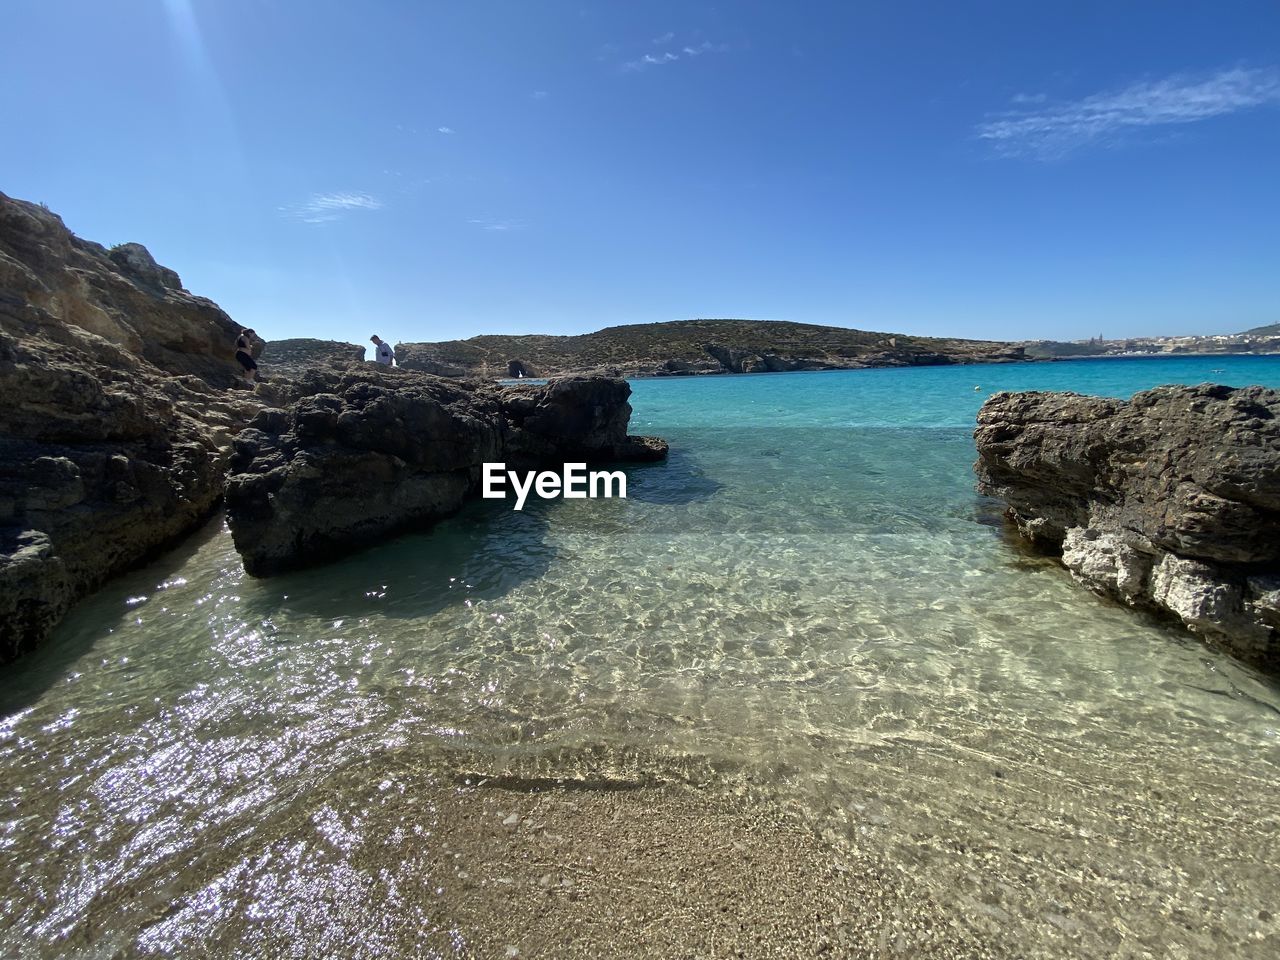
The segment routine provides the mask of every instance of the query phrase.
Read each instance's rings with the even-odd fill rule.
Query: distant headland
[[[921,337],[792,322],[736,319],[695,319],[609,327],[584,335],[484,335],[455,341],[399,343],[395,348],[397,363],[404,368],[445,376],[542,377],[584,372],[626,377],[649,377],[1010,362],[1028,360],[1020,345],[997,341]],[[276,350],[293,361],[307,349],[300,340],[270,347],[265,358],[270,363]],[[313,341],[315,349],[328,355],[337,345]]]
[[[1086,340],[1065,342],[1049,340],[1033,341],[1024,344],[1028,359],[1069,359],[1114,356],[1233,354],[1280,354],[1280,323],[1253,328],[1236,334],[1165,336],[1107,339],[1100,336]]]
[[[1220,354],[1280,354],[1280,324],[1255,328],[1239,334],[1060,341],[1046,340],[1015,342],[925,337],[777,320],[723,319],[691,319],[615,326],[580,335],[481,335],[462,340],[398,343],[395,347],[396,362],[404,368],[449,377],[505,378],[595,374],[629,378],[997,363],[1116,356]],[[287,367],[363,356],[364,347],[330,341],[296,339],[271,342],[263,359]]]

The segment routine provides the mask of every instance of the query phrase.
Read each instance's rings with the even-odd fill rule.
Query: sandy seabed
[[[831,847],[789,816],[687,787],[460,780],[456,783],[394,783],[376,803],[355,814],[337,810],[325,801],[291,819],[298,825],[248,860],[237,860],[232,849],[201,886],[163,904],[125,954],[195,957],[769,957],[850,956],[976,957],[997,956],[900,874],[869,856]]]

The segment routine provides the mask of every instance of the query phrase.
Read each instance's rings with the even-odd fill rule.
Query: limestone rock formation
[[[403,344],[397,344],[395,348],[396,364],[401,368],[437,376],[462,378],[472,373],[460,365],[445,362],[422,351],[415,350]],[[492,371],[484,370],[485,374],[516,376],[517,374],[511,372],[511,362],[507,362],[505,374],[496,368]]]
[[[39,644],[76,600],[192,531],[223,498],[233,436],[236,474],[231,497],[234,533],[251,571],[261,572],[339,550],[398,526],[426,522],[452,510],[475,491],[479,465],[490,458],[533,466],[576,460],[655,459],[665,455],[665,443],[626,435],[629,387],[619,380],[561,380],[539,388],[463,383],[360,363],[363,347],[311,340],[256,344],[268,381],[246,390],[233,350],[240,328],[211,301],[193,295],[139,243],[106,248],[75,236],[46,208],[0,195],[0,664]]]
[[[263,572],[339,551],[393,528],[441,517],[474,493],[480,464],[492,458],[532,466],[575,460],[655,459],[665,455],[665,443],[626,435],[629,387],[619,380],[561,380],[540,388],[453,383],[423,375],[360,364],[364,347],[305,339],[258,346],[268,378],[252,391],[244,389],[232,349],[240,327],[210,301],[193,295],[139,243],[106,248],[74,236],[48,209],[0,196],[0,663],[40,643],[75,601],[193,529],[222,499],[233,436],[235,477],[229,497],[234,535],[250,571]]]
[[[40,642],[77,599],[195,527],[217,503],[223,491],[222,448],[262,404],[248,392],[222,389],[240,379],[231,353],[238,328],[214,303],[184,291],[176,273],[158,265],[142,245],[125,244],[110,250],[73,236],[58,217],[40,206],[0,196],[0,663],[9,660]]]
[[[297,375],[319,366],[343,366],[364,361],[366,348],[357,344],[309,338],[294,338],[271,341],[265,345],[259,357],[261,372],[268,379],[279,373]]]
[[[128,569],[159,548],[172,543],[206,517],[222,493],[222,469],[218,451],[208,431],[157,384],[96,378],[80,363],[47,353],[34,360],[47,375],[29,376],[22,368],[33,361],[26,348],[0,338],[0,403],[11,410],[21,404],[19,416],[8,416],[0,445],[0,663],[39,643],[72,605],[113,574]]]
[[[1023,534],[1046,549],[1058,551],[1076,580],[1098,593],[1174,617],[1195,632],[1222,644],[1243,658],[1274,669],[1280,666],[1280,399],[1280,392],[1259,387],[1163,387],[1135,395],[1130,401],[1056,393],[995,393],[979,411],[977,433],[979,490],[1006,500],[1009,514]]]
[[[580,377],[555,380],[546,385],[503,388],[494,385],[454,382],[406,371],[353,367],[346,371],[318,370],[306,375],[299,386],[300,398],[289,410],[265,409],[235,440],[226,495],[229,526],[248,572],[259,576],[334,558],[399,530],[426,525],[454,511],[477,492],[483,462],[505,461],[510,469],[529,469],[575,461],[653,460],[666,456],[664,441],[627,436],[629,384],[619,380]]]
[[[685,376],[718,373],[723,372],[723,368],[718,361],[711,359],[699,361],[672,358],[665,361],[659,369],[652,372],[656,376],[670,375],[677,376]]]
[[[0,293],[6,308],[6,330],[44,338],[68,346],[96,348],[102,340],[172,375],[191,374],[215,386],[230,386],[241,377],[232,346],[241,329],[213,301],[187,293],[175,272],[159,266],[141,244],[123,244],[110,250],[72,234],[57,215],[42,207],[0,194]]]

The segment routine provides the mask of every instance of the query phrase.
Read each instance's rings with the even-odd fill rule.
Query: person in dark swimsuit
[[[256,335],[253,329],[249,328],[242,331],[236,342],[236,358],[244,369],[244,378],[246,383],[252,384],[255,380],[258,367],[252,353],[252,345]]]

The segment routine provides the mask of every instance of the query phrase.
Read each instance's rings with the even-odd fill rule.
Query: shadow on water
[[[544,575],[554,560],[556,549],[547,542],[548,512],[542,502],[518,512],[503,502],[470,501],[456,514],[423,531],[402,534],[333,563],[257,580],[246,579],[240,588],[246,617],[268,620],[278,613],[322,619],[348,618],[371,614],[398,619],[424,618],[467,601],[497,599],[519,585]]]
[[[457,513],[425,531],[403,534],[330,565],[247,582],[241,587],[247,616],[267,620],[279,612],[329,619],[375,614],[388,619],[422,619],[468,601],[497,599],[518,586],[544,576],[558,553],[546,534],[552,521],[574,531],[588,530],[605,536],[615,532],[620,521],[610,514],[606,501],[594,501],[605,508],[585,518],[562,499],[542,500],[531,494],[521,511],[513,510],[513,500],[471,500]],[[690,459],[682,457],[675,471],[667,471],[668,463],[607,465],[607,469],[623,469],[627,476],[628,500],[662,504],[690,502],[711,496],[721,486],[704,478]]]
[[[177,601],[189,608],[199,595],[237,594],[236,617],[271,629],[275,617],[295,623],[309,619],[332,620],[372,615],[402,619],[421,618],[469,601],[499,597],[518,585],[544,575],[556,554],[546,539],[547,510],[513,511],[505,504],[472,501],[458,513],[423,531],[399,535],[336,562],[259,580],[246,575],[234,551],[221,513],[153,562],[114,579],[73,608],[46,643],[7,667],[0,681],[0,716],[9,716],[35,704],[100,643],[153,603],[164,603],[158,585],[171,584],[194,595]],[[166,644],[165,621],[152,619],[150,643]]]
[[[711,499],[723,488],[723,484],[707,476],[696,457],[686,447],[673,447],[665,461],[635,465],[625,465],[628,480],[628,499],[644,503],[674,505],[689,504]],[[609,465],[613,470],[624,465]]]
[[[1074,577],[1062,563],[1061,554],[1037,546],[1020,534],[1014,521],[1009,518],[1003,502],[993,497],[979,496],[975,498],[972,520],[991,529],[992,536],[1002,543],[1005,553],[1004,565],[1010,569],[1027,573],[1054,577],[1071,584],[1071,589],[1090,593],[1090,602],[1115,610],[1131,620],[1134,625],[1158,635],[1166,643],[1197,658],[1207,675],[1211,675],[1225,686],[1218,688],[1187,684],[1200,692],[1246,700],[1277,715],[1280,711],[1264,697],[1252,693],[1253,689],[1273,694],[1280,691],[1280,678],[1238,657],[1233,651],[1186,628],[1175,615],[1149,607],[1132,606],[1113,597],[1089,591],[1079,583],[1073,583]]]
[[[1006,504],[997,498],[975,493],[970,512],[960,514],[978,525],[989,529],[992,537],[1002,543],[1008,556],[1007,565],[1013,568],[1029,570],[1040,569],[1063,569],[1060,560],[1060,553],[1035,544],[1020,533],[1015,522],[1009,515]]]
[[[144,604],[159,602],[158,585],[190,579],[194,593],[237,594],[237,615],[249,624],[299,623],[311,619],[323,621],[375,616],[403,620],[423,619],[463,603],[500,598],[518,586],[544,576],[557,555],[546,533],[554,515],[567,505],[562,501],[533,499],[519,512],[507,501],[471,500],[456,514],[425,530],[401,534],[333,563],[258,580],[245,575],[231,546],[221,512],[174,548],[140,568],[116,578],[75,606],[46,643],[6,668],[0,682],[0,715],[9,715],[33,705],[99,643],[130,621],[139,610],[135,598],[154,598]],[[722,485],[706,477],[688,452],[675,451],[670,462],[619,465],[628,475],[628,499],[659,505],[689,503],[714,496]],[[602,510],[558,519],[568,529],[609,534],[621,520],[611,510],[624,502],[593,501]],[[153,619],[154,643],[164,643],[164,629]],[[277,639],[288,643],[289,629]]]
[[[31,705],[48,689],[65,676],[67,667],[92,649],[95,642],[121,625],[130,614],[129,598],[152,593],[158,583],[167,582],[213,540],[225,534],[225,518],[220,510],[177,545],[143,566],[111,579],[104,586],[75,605],[44,644],[3,668],[0,678],[0,717],[10,715]]]

